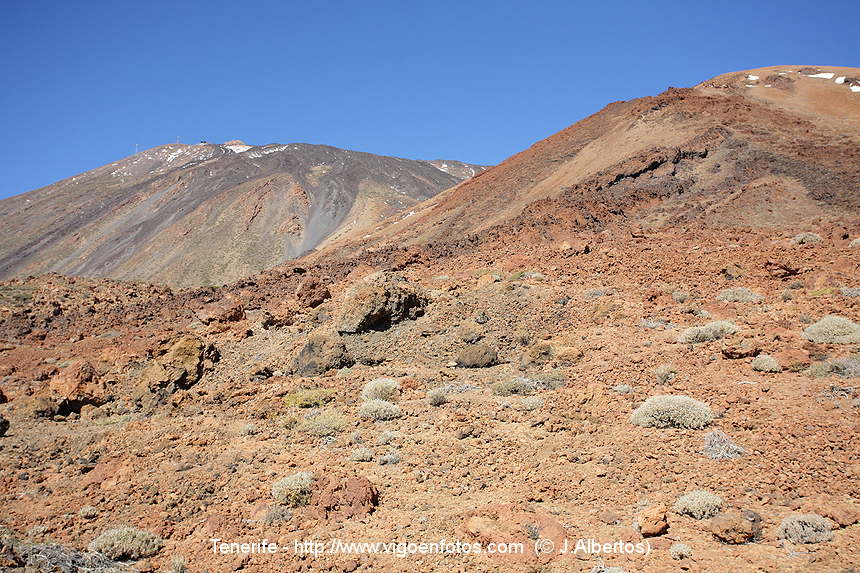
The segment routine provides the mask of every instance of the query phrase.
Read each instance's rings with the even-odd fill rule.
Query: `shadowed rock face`
[[[483,168],[454,161],[415,161],[305,144],[250,146],[231,141],[227,144],[169,145],[158,147],[32,192],[0,201],[0,219],[3,223],[0,245],[0,278],[55,271],[74,275],[140,280],[177,286],[224,284],[312,250],[325,241],[359,227],[376,223],[386,216],[431,197]]]

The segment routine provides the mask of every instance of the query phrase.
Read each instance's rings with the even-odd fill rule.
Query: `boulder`
[[[468,368],[481,368],[491,366],[497,363],[498,357],[497,352],[492,348],[486,345],[480,344],[475,344],[463,348],[458,354],[456,360],[457,367]]]
[[[364,476],[354,476],[348,477],[329,475],[320,479],[318,483],[314,485],[314,492],[309,503],[309,513],[320,519],[352,520],[361,518],[373,512],[379,502],[379,493],[375,486]]]
[[[213,345],[193,335],[184,335],[160,345],[156,351],[153,361],[140,374],[140,385],[151,391],[166,389],[171,393],[177,389],[186,389],[198,382],[206,371],[211,370],[219,358],[219,353]]]
[[[318,334],[310,337],[308,341],[293,361],[292,373],[303,376],[318,376],[329,370],[352,366],[354,362],[348,352],[344,343],[337,334]]]
[[[313,308],[318,306],[331,297],[331,293],[323,283],[320,278],[313,276],[306,276],[299,284],[295,292],[295,296],[299,304],[304,307]]]
[[[6,433],[7,432],[10,425],[9,421],[4,417],[0,414],[0,437],[3,437]]]
[[[70,405],[72,410],[79,411],[81,406],[87,404],[98,406],[105,404],[107,391],[104,383],[100,381],[98,374],[94,366],[89,361],[76,361],[51,379],[49,383],[49,388],[63,400]]]
[[[394,324],[407,319],[414,319],[422,315],[430,299],[422,287],[409,281],[397,273],[389,272],[377,272],[365,277],[347,292],[337,327],[338,332],[351,334],[364,332],[370,330],[385,330]]]
[[[751,542],[760,538],[762,529],[760,516],[751,510],[737,511],[722,512],[710,520],[710,530],[717,539],[729,544],[741,544]]]
[[[639,512],[636,519],[639,527],[639,530],[643,537],[650,537],[664,534],[668,529],[668,524],[666,518],[666,511],[665,507],[659,505],[655,505],[646,508]]]
[[[206,305],[195,313],[197,317],[203,324],[236,322],[245,319],[245,314],[244,307],[241,302],[234,298],[228,296],[217,301]]]

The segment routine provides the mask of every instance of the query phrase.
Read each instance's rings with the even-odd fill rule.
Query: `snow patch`
[[[808,77],[813,78],[832,79],[835,75],[834,73],[830,72],[823,72],[821,73],[813,74],[808,76]]]
[[[234,152],[235,153],[240,153],[245,151],[251,148],[251,146],[247,145],[226,145],[222,147],[224,147]]]
[[[857,93],[855,92],[860,92],[860,86],[854,85],[853,85],[849,87],[851,91]]]
[[[759,80],[759,76],[755,75],[747,75],[747,80],[752,81],[757,81]]]
[[[843,84],[845,81],[846,77],[845,76],[842,76],[838,77],[834,80],[836,84]]]

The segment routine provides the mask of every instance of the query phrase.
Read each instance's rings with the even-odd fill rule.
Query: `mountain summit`
[[[223,144],[173,144],[156,147],[32,192],[0,201],[0,220],[4,221],[0,251],[0,278],[53,271],[75,275],[146,281],[177,286],[218,285],[244,277],[313,249],[351,229],[366,226],[428,198],[484,168],[455,161],[416,161],[302,143],[252,146],[235,139]]]

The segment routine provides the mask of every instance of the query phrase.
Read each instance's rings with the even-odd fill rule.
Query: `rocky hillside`
[[[225,144],[169,145],[158,147],[29,193],[0,201],[0,278],[52,272],[71,275],[145,281],[176,286],[222,285],[291,259],[356,228],[371,227],[385,217],[420,202],[484,169],[454,161],[414,161],[307,144],[249,146],[234,140]]]
[[[525,233],[534,239],[558,246],[584,232],[600,231],[617,224],[651,229],[685,226],[787,228],[818,219],[837,220],[860,212],[860,68],[778,66],[723,75],[690,88],[672,88],[657,96],[615,103],[414,209],[414,217],[391,220],[378,232],[353,242],[352,251],[378,250],[393,246],[430,244],[438,251],[478,248],[479,243],[509,241],[514,249]]]
[[[0,283],[0,565],[10,571],[306,571],[663,573],[667,571],[854,571],[860,569],[860,444],[860,217],[856,203],[858,75],[855,69],[780,67],[732,74],[642,100],[618,103],[444,193],[290,262],[222,287],[178,290],[138,283],[52,274]],[[348,548],[337,543],[397,543]]]

